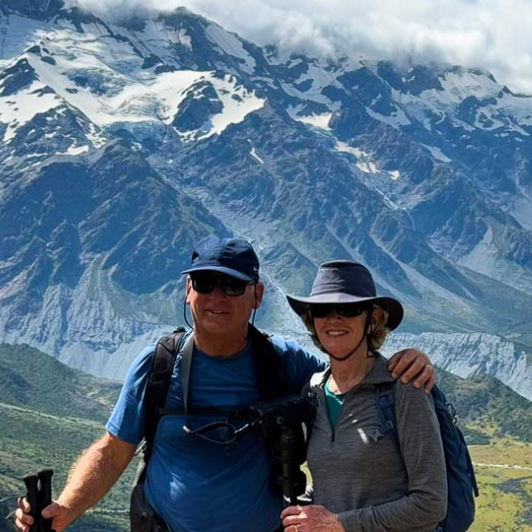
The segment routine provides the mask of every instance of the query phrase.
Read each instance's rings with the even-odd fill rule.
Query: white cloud
[[[453,64],[482,67],[492,72],[499,81],[508,85],[511,89],[532,94],[532,4],[529,0],[353,0],[109,0],[70,0],[93,10],[102,10],[102,4],[111,12],[123,14],[127,9],[144,9],[148,7],[163,10],[184,6],[217,22],[225,28],[261,45],[272,43],[277,45],[284,51],[302,51],[312,54],[333,55],[338,52],[401,59],[409,57],[414,61],[444,60]]]

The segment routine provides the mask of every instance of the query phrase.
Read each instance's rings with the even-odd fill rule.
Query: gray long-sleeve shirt
[[[347,532],[431,532],[445,516],[447,504],[446,468],[439,427],[431,396],[409,384],[395,383],[396,426],[402,451],[398,451],[392,440],[379,431],[380,423],[375,399],[377,384],[395,381],[387,369],[387,361],[379,354],[375,365],[368,375],[345,395],[342,407],[334,429],[330,426],[323,388],[317,389],[319,399],[317,414],[308,448],[308,463],[314,486],[314,504],[319,504],[336,513]],[[319,382],[315,375],[312,382]]]

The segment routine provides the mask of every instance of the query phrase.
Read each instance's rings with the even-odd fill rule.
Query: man
[[[271,488],[269,481],[271,463],[266,449],[255,432],[250,432],[240,439],[234,438],[234,430],[209,429],[209,420],[181,414],[164,416],[160,421],[148,466],[144,485],[146,501],[171,531],[272,532],[280,527],[281,495]],[[253,361],[252,344],[248,341],[250,317],[262,303],[264,286],[259,279],[259,261],[251,245],[240,238],[219,238],[212,235],[199,242],[192,256],[191,267],[182,273],[188,275],[186,282],[186,299],[193,321],[193,347],[190,370],[188,401],[184,402],[182,375],[182,351],[177,355],[166,403],[169,410],[247,407],[259,399]],[[107,433],[83,453],[73,467],[64,490],[56,501],[42,511],[44,518],[53,518],[53,529],[60,532],[103,497],[121,475],[131,460],[144,432],[143,396],[154,349],[153,345],[140,353],[130,369],[116,406],[106,425]],[[278,355],[291,393],[298,393],[314,372],[324,369],[324,363],[294,342],[275,336],[270,339]],[[417,375],[416,386],[433,387],[434,373],[425,354],[409,350],[395,355],[392,363],[395,373],[404,372],[402,378],[408,380]],[[19,502],[15,524],[18,529],[27,532],[32,521],[27,501]]]

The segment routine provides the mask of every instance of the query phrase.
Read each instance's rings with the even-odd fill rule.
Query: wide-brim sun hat
[[[319,268],[311,290],[310,296],[302,297],[291,295],[286,296],[291,307],[300,317],[310,305],[319,304],[335,304],[372,302],[389,313],[385,326],[390,330],[396,329],[403,319],[404,311],[402,304],[394,298],[385,296],[378,296],[372,275],[364,265],[353,261],[345,260],[337,260],[321,264]]]

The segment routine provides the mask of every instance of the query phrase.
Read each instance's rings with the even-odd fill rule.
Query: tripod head
[[[312,398],[295,395],[288,395],[270,401],[258,403],[250,407],[251,416],[254,420],[253,425],[259,429],[261,437],[269,449],[274,465],[272,477],[274,484],[281,487],[283,495],[293,504],[297,504],[297,496],[305,493],[306,477],[299,467],[305,462],[308,438],[315,413],[315,402]]]

